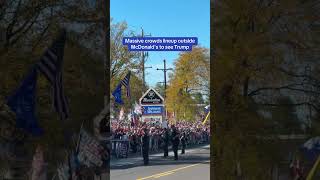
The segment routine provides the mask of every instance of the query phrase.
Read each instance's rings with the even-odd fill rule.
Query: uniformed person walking
[[[186,142],[186,134],[187,133],[183,132],[181,138],[180,139],[182,146],[181,154],[185,154]]]
[[[174,125],[172,127],[172,146],[174,154],[174,159],[177,160],[178,160],[178,152],[179,142],[180,140],[178,131]]]
[[[168,153],[169,139],[169,132],[167,128],[165,128],[162,135],[163,141],[163,145],[164,157],[168,157]]]
[[[149,137],[148,130],[146,127],[144,130],[144,133],[142,137],[142,150],[144,162],[144,165],[148,165],[149,163]]]

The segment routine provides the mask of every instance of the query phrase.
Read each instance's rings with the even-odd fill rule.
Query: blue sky
[[[198,44],[204,47],[210,48],[210,0],[110,0],[110,6],[111,16],[113,19],[113,23],[124,21],[126,21],[128,25],[128,29],[140,34],[143,27],[145,34],[150,34],[154,37],[198,37]],[[163,68],[163,59],[167,59],[167,68],[173,67],[174,69],[173,62],[178,58],[179,52],[157,52],[151,51],[147,60],[146,66],[152,66],[152,69],[146,69],[146,83],[151,86],[153,86],[158,82],[164,81],[162,71],[157,71],[156,68]]]

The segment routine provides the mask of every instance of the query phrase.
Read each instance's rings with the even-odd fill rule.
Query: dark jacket
[[[179,145],[180,140],[179,137],[179,132],[178,134],[177,130],[173,130],[172,135],[172,143],[173,147],[178,147]]]
[[[148,150],[149,148],[149,135],[148,134],[144,134],[142,137],[142,146],[143,150]]]

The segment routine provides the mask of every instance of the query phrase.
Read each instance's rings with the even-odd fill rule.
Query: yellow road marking
[[[156,178],[161,178],[159,177],[170,175],[174,173],[175,172],[166,172],[168,173],[163,173],[159,175],[153,177]]]
[[[205,162],[195,164],[186,166],[184,167],[179,168],[168,171],[167,171],[160,173],[149,176],[142,178],[135,179],[138,180],[142,180],[154,178],[161,178],[159,177],[170,175],[176,172],[177,171],[192,167],[202,164],[206,162],[210,162],[209,161],[205,161]]]

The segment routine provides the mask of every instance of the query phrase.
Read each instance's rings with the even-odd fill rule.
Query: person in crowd
[[[202,124],[202,120],[191,122],[179,120],[174,126],[169,127],[165,128],[158,125],[153,127],[153,124],[142,123],[138,123],[133,127],[126,123],[122,121],[115,122],[115,121],[111,123],[111,139],[114,140],[112,144],[112,154],[117,154],[117,147],[124,142],[119,143],[118,141],[129,141],[126,143],[130,144],[128,151],[134,153],[135,153],[143,149],[143,144],[142,140],[144,135],[144,130],[146,127],[149,131],[148,133],[149,141],[149,147],[148,152],[157,152],[161,149],[164,153],[164,157],[168,157],[168,150],[169,144],[173,139],[170,132],[173,132],[173,127],[175,128],[177,132],[181,132],[181,137],[178,135],[178,144],[180,143],[179,141],[181,140],[182,149],[185,149],[187,145],[192,145],[204,143],[208,143],[210,138],[210,129],[208,124]],[[174,146],[176,150],[179,147]],[[180,139],[184,135],[184,139]]]
[[[186,142],[186,134],[187,133],[183,132],[180,139],[182,147],[181,152],[181,154],[185,154]]]
[[[142,147],[143,155],[144,165],[148,165],[149,163],[149,135],[148,130],[146,127],[144,130],[144,133],[142,137]]]
[[[179,133],[176,127],[173,124],[172,129],[172,147],[174,154],[174,159],[177,160],[178,160],[178,149],[180,141],[179,137]]]
[[[164,157],[168,157],[168,152],[169,140],[170,136],[169,138],[169,132],[167,128],[164,128],[164,131],[162,133],[163,145]]]

